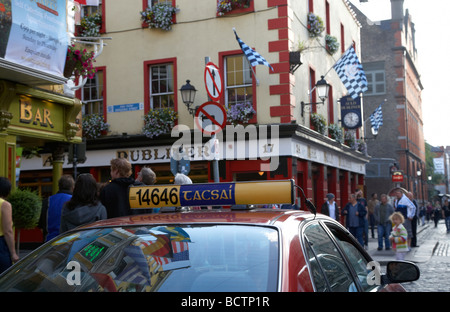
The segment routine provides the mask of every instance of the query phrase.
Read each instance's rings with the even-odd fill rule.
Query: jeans
[[[390,248],[390,244],[389,237],[391,230],[391,226],[390,222],[386,222],[385,224],[378,224],[377,228],[378,236],[378,248],[383,248],[383,237],[385,242],[385,247],[386,249]]]
[[[450,232],[450,217],[445,217],[445,221],[447,232]]]
[[[364,226],[360,227],[349,227],[349,231],[357,240],[361,245],[363,248],[364,246],[364,240],[363,238]]]
[[[7,245],[5,240],[3,236],[0,236],[0,273],[1,273],[10,267],[12,264],[10,253]]]

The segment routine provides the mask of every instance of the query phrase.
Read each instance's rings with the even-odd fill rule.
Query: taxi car
[[[251,202],[256,205],[269,198],[284,203],[293,203],[293,182],[289,180],[280,182],[230,183],[217,183],[196,185],[139,187],[130,189],[130,206],[140,208],[185,205],[188,200],[193,206],[221,202],[233,207],[224,209],[199,210],[137,215],[99,221],[62,234],[31,253],[0,276],[0,291],[116,291],[203,292],[328,292],[405,291],[399,283],[418,280],[420,273],[415,264],[403,261],[393,261],[388,264],[384,275],[380,273],[376,264],[348,231],[339,223],[324,215],[300,210],[268,209],[250,209],[241,202]],[[312,203],[308,202],[307,206],[313,209]]]

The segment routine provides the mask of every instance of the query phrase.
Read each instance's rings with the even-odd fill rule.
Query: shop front
[[[41,89],[33,88],[25,85],[0,79],[0,176],[8,177],[12,181],[16,181],[16,167],[19,167],[20,153],[17,151],[40,150],[47,151],[52,155],[48,162],[51,172],[52,192],[57,192],[57,182],[62,174],[63,156],[69,145],[73,143],[77,144],[81,142],[81,129],[80,125],[81,113],[81,103],[78,99],[65,96]]]

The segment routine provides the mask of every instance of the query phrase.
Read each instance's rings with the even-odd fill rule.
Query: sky
[[[447,95],[450,86],[445,77],[450,71],[450,42],[448,35],[450,20],[448,13],[450,9],[450,0],[404,0],[404,10],[408,9],[416,31],[416,47],[418,55],[418,69],[423,87],[422,94],[422,102],[424,130],[424,135],[426,142],[434,146],[450,146],[450,100]],[[390,0],[369,0],[363,4],[356,0],[349,0],[373,22],[390,19],[391,15]]]

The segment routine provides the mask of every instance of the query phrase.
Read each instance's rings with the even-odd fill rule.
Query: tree
[[[17,241],[17,252],[19,252],[20,238],[20,229],[32,229],[36,227],[38,223],[40,216],[42,205],[42,201],[39,195],[35,192],[28,189],[16,189],[10,193],[7,200],[11,203],[12,209],[12,213],[13,223],[14,227],[18,230]]]

